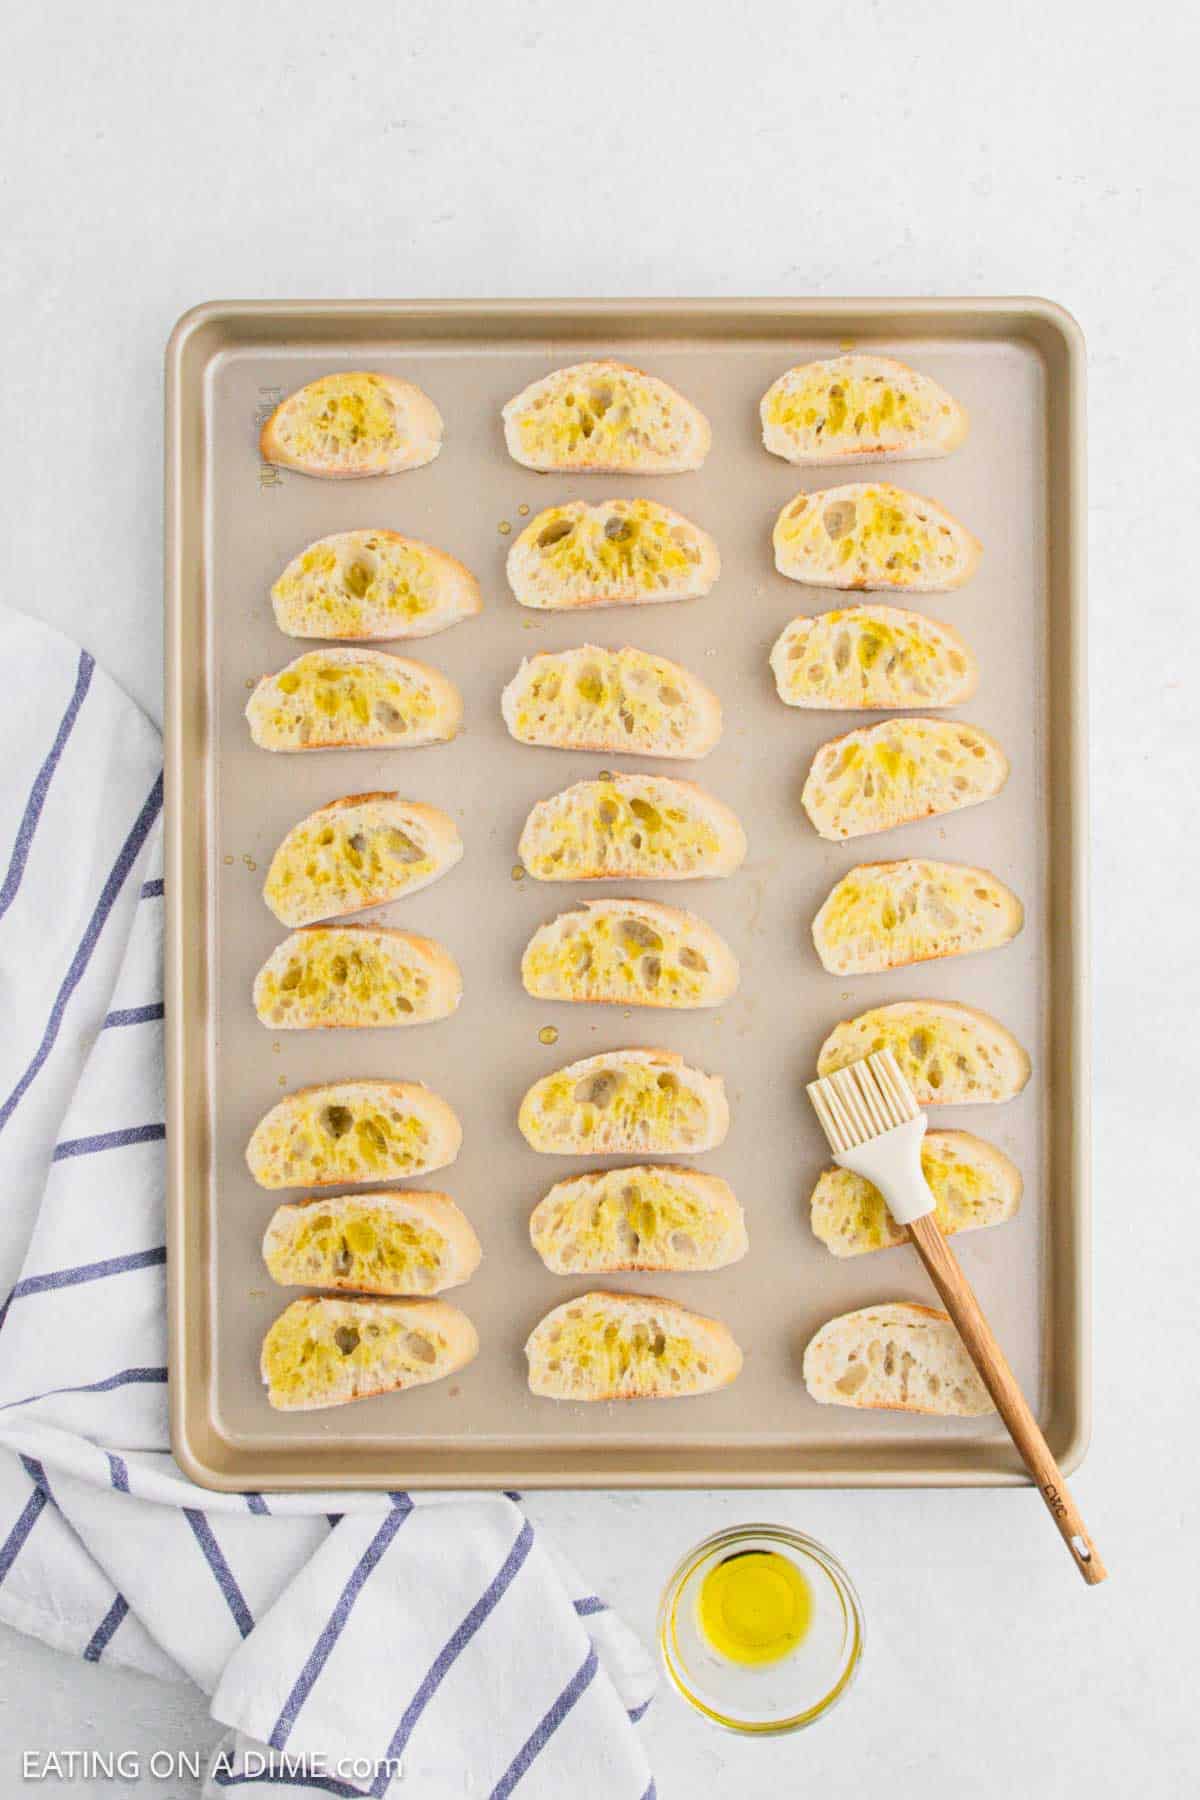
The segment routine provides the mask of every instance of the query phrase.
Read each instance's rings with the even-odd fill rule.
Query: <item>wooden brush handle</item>
[[[934,1213],[910,1221],[907,1228],[930,1277],[953,1320],[972,1359],[1085,1582],[1094,1586],[1106,1579],[1107,1572],[1035,1418],[959,1264],[937,1224]]]

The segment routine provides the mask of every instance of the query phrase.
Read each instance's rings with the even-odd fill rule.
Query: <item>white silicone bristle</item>
[[[891,1049],[885,1049],[808,1085],[808,1092],[833,1152],[839,1154],[868,1142],[919,1116],[918,1105]]]

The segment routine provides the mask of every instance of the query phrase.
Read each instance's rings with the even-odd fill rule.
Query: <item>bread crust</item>
[[[377,1029],[376,1021],[342,1017],[267,1017],[264,990],[269,975],[282,979],[291,958],[320,947],[321,941],[336,936],[374,948],[385,960],[391,959],[398,968],[414,968],[428,982],[427,992],[408,1014],[386,1022],[383,1028],[400,1029],[444,1019],[457,1009],[462,993],[461,969],[445,947],[431,938],[392,927],[374,927],[362,924],[315,924],[297,929],[275,949],[260,969],[254,983],[253,1000],[259,1021],[273,1030],[308,1029]]]
[[[605,898],[585,901],[537,929],[526,948],[521,965],[522,982],[527,993],[536,998],[565,1001],[571,1003],[636,1005],[671,1009],[712,1007],[720,1004],[737,990],[740,966],[725,941],[707,922],[692,913],[652,901]],[[661,982],[651,987],[643,983],[606,992],[595,978],[576,993],[563,991],[563,984],[538,980],[534,966],[538,949],[551,948],[564,941],[563,927],[582,916],[585,924],[596,919],[628,917],[645,923],[661,935],[675,936],[686,947],[703,946],[700,952],[708,966],[703,998],[678,998]]]
[[[381,1183],[426,1174],[455,1162],[462,1139],[461,1123],[447,1101],[422,1083],[362,1078],[309,1085],[292,1091],[267,1111],[254,1129],[246,1150],[247,1166],[258,1185],[272,1191],[295,1187],[319,1187]],[[314,1167],[312,1143],[296,1143],[296,1132],[305,1133],[305,1115],[335,1107],[353,1114],[355,1107],[391,1105],[418,1118],[428,1137],[426,1154],[416,1153],[410,1167],[394,1158],[369,1174],[347,1174],[335,1166]],[[301,1166],[292,1168],[298,1158]]]
[[[274,674],[261,676],[247,703],[245,713],[255,745],[273,753],[310,753],[323,750],[417,748],[454,739],[461,723],[463,709],[460,691],[439,671],[418,661],[371,649],[333,647],[304,653]],[[367,729],[336,736],[327,733],[312,741],[288,742],[270,721],[271,708],[282,708],[289,697],[281,685],[283,678],[304,673],[322,663],[351,670],[361,666],[398,678],[425,693],[434,711],[431,720],[401,729],[379,729],[375,722]],[[298,705],[294,710],[298,719],[306,717]]]
[[[742,1352],[725,1325],[662,1297],[596,1290],[552,1309],[538,1324],[526,1342],[530,1390],[541,1397],[589,1402],[687,1397],[727,1387],[741,1371]],[[671,1386],[664,1375],[656,1381],[638,1382],[634,1372],[607,1382],[581,1375],[573,1386],[565,1369],[550,1369],[553,1331],[568,1321],[572,1312],[583,1310],[627,1330],[642,1325],[649,1334],[667,1328],[687,1340],[708,1361],[708,1370],[698,1373],[687,1386]]]
[[[518,853],[528,873],[537,880],[671,880],[717,878],[729,875],[742,863],[748,846],[738,815],[697,784],[677,777],[619,774],[605,780],[579,782],[533,807],[520,837]],[[581,841],[575,862],[539,868],[536,861],[547,853],[557,822],[567,826],[575,820],[581,833],[593,807],[613,797],[632,807],[636,800],[662,809],[682,810],[692,823],[708,826],[716,835],[717,849],[703,851],[694,865],[679,870],[653,860],[631,843],[618,862],[604,863],[609,841],[589,827],[591,842]]]
[[[948,455],[965,441],[969,424],[967,410],[937,382],[895,358],[856,352],[793,366],[774,382],[760,401],[763,442],[768,451],[795,465],[824,464],[850,465],[938,458]],[[853,415],[841,430],[830,430],[828,413],[815,428],[790,430],[773,416],[777,402],[815,378],[820,383],[880,382],[918,396],[927,415],[923,426],[908,430],[855,432]]]
[[[983,803],[1001,791],[1009,775],[1009,761],[998,741],[980,728],[963,722],[911,717],[885,720],[827,741],[815,753],[802,794],[802,805],[820,836],[832,842],[893,829],[910,822]],[[855,785],[849,794],[833,792],[839,781],[845,789],[847,774]],[[855,781],[855,769],[844,770],[850,756],[864,772]],[[882,759],[897,765],[897,773],[890,774]],[[904,773],[906,759],[915,773]]]
[[[548,1269],[557,1274],[606,1274],[637,1271],[656,1272],[713,1271],[730,1265],[744,1257],[749,1246],[744,1217],[733,1190],[723,1179],[675,1163],[646,1163],[580,1174],[555,1184],[531,1212],[530,1241]],[[572,1220],[573,1214],[588,1217],[607,1198],[650,1177],[698,1205],[718,1231],[706,1255],[671,1251],[672,1234],[668,1233],[666,1246],[655,1255],[646,1254],[646,1234],[639,1234],[639,1248],[625,1254],[597,1251],[591,1254],[562,1248],[555,1224]]]
[[[811,1339],[804,1353],[803,1374],[808,1393],[819,1403],[943,1416],[978,1417],[996,1410],[950,1318],[944,1313],[916,1303],[892,1301],[830,1319]],[[868,1359],[868,1346],[882,1337],[893,1345],[900,1340],[902,1354],[887,1367],[887,1353],[881,1351],[874,1367]]]
[[[478,1354],[479,1338],[469,1318],[452,1304],[438,1299],[356,1299],[314,1295],[292,1301],[265,1336],[260,1369],[270,1405],[277,1410],[310,1411],[399,1391],[445,1378],[467,1365]],[[285,1322],[314,1314],[313,1326],[330,1334],[339,1326],[357,1329],[374,1321],[386,1322],[399,1321],[406,1329],[424,1334],[434,1332],[443,1340],[443,1349],[429,1365],[390,1372],[348,1369],[338,1391],[323,1397],[286,1396],[272,1388],[267,1363],[272,1337]]]
[[[501,411],[509,454],[521,465],[539,471],[657,475],[686,472],[700,467],[711,445],[711,428],[703,413],[670,384],[627,363],[610,359],[593,359],[555,370],[533,382],[507,402]],[[620,454],[599,452],[592,437],[581,434],[583,447],[548,455],[528,452],[521,443],[521,420],[541,402],[549,404],[575,389],[621,377],[634,378],[637,387],[664,411],[683,440],[677,448],[652,449],[626,438]]]
[[[1017,1166],[997,1147],[960,1129],[927,1131],[922,1146],[922,1164],[937,1206],[937,1221],[944,1236],[993,1227],[1012,1219],[1019,1207],[1024,1184]],[[810,1221],[814,1235],[835,1257],[843,1258],[899,1246],[910,1239],[906,1228],[896,1223],[877,1189],[862,1177],[835,1166],[821,1173],[810,1200]],[[988,1190],[975,1198],[974,1208],[954,1203],[953,1178],[944,1183],[939,1172],[946,1165],[969,1176],[981,1176]],[[853,1194],[856,1215],[840,1225],[839,1214],[844,1215],[847,1196]]]
[[[1022,1091],[1031,1073],[1031,1058],[1013,1034],[987,1013],[954,1001],[917,1000],[897,1002],[867,1011],[837,1025],[822,1045],[818,1059],[818,1074],[823,1077],[882,1047],[892,1047],[920,1105],[989,1104],[1006,1102]],[[983,1065],[976,1080],[968,1070],[972,1062]]]
[[[980,680],[977,660],[960,636],[949,625],[910,610],[886,605],[866,604],[793,619],[774,644],[769,658],[780,699],[791,707],[819,710],[926,710],[961,705],[973,696]],[[819,670],[819,685],[806,690],[791,677],[800,664]],[[890,637],[896,648],[896,657],[874,654],[874,646]],[[905,670],[905,647],[916,651],[920,668]],[[844,668],[838,668],[844,644]]]
[[[425,542],[382,527],[351,530],[326,536],[310,543],[291,560],[270,589],[276,626],[286,635],[303,640],[338,641],[347,643],[413,639],[434,635],[482,611],[482,599],[477,578],[459,559]],[[363,616],[356,624],[340,631],[323,628],[312,616],[312,605],[301,594],[288,592],[289,584],[302,584],[305,579],[304,562],[316,552],[327,551],[336,558],[339,575],[360,556],[374,552],[382,544],[384,555],[413,551],[430,565],[435,581],[436,602],[425,612],[397,618],[376,606],[373,617],[367,598],[344,600],[348,607],[356,605]]]
[[[319,377],[293,392],[277,407],[263,425],[259,437],[260,454],[266,462],[325,479],[349,479],[394,474],[421,467],[435,459],[442,447],[443,421],[435,403],[417,385],[377,371],[352,371]],[[351,459],[348,453],[332,454],[300,451],[289,440],[309,404],[318,403],[320,390],[333,391],[334,384],[342,384],[348,393],[368,387],[381,390],[404,423],[397,426],[397,442],[390,447],[378,446]]]
[[[698,1154],[718,1146],[726,1138],[729,1122],[729,1109],[723,1080],[686,1063],[678,1053],[660,1048],[613,1050],[574,1062],[538,1080],[527,1090],[519,1109],[518,1126],[531,1148],[546,1154]],[[693,1135],[665,1120],[657,1137],[653,1137],[642,1115],[624,1123],[601,1117],[612,1095],[591,1103],[574,1097],[581,1083],[596,1086],[595,1078],[612,1074],[619,1080],[630,1070],[657,1070],[660,1089],[666,1076],[698,1102],[702,1116]],[[550,1131],[552,1120],[563,1117],[561,1109],[553,1112],[559,1087],[568,1112],[560,1130]]]
[[[591,504],[581,499],[543,510],[526,525],[512,544],[506,559],[506,576],[515,597],[520,605],[537,610],[567,611],[660,604],[701,597],[709,592],[721,573],[718,546],[710,534],[672,508],[640,496],[635,500],[616,498]],[[603,561],[608,532],[627,530],[629,522],[638,530],[625,567],[593,575],[558,571],[542,553],[541,538],[545,532],[572,539],[585,563]],[[655,528],[651,543],[652,563],[645,562],[645,525]],[[664,537],[674,560],[683,566],[663,570]]]
[[[437,880],[460,861],[464,850],[455,822],[441,810],[420,802],[402,800],[395,791],[372,791],[344,796],[320,807],[293,826],[275,851],[264,886],[263,900],[282,924],[296,928],[341,917],[415,892]],[[277,894],[277,878],[302,833],[316,829],[323,818],[335,818],[353,809],[361,809],[363,828],[395,828],[419,843],[433,867],[425,873],[368,895],[354,894],[346,905],[324,903],[324,909],[314,913],[310,906],[284,905]]]
[[[517,741],[539,747],[616,755],[632,755],[695,761],[706,756],[721,738],[723,709],[717,696],[695,674],[667,658],[630,646],[613,651],[589,644],[564,651],[539,653],[523,660],[516,674],[501,693],[501,712],[508,730]],[[520,714],[522,701],[531,699],[531,688],[538,678],[557,674],[566,689],[577,684],[581,671],[596,666],[610,702],[608,719],[594,712],[574,729],[535,722],[522,729]],[[623,706],[627,676],[644,670],[678,690],[688,710],[690,721],[684,737],[678,741],[639,722],[631,709]],[[632,727],[626,724],[626,713],[633,720]]]
[[[436,1294],[466,1283],[478,1267],[483,1253],[477,1236],[465,1215],[449,1195],[437,1190],[373,1190],[368,1193],[313,1197],[282,1202],[268,1222],[262,1244],[263,1260],[277,1285],[355,1292],[388,1297]],[[287,1274],[284,1259],[293,1252],[295,1231],[304,1224],[306,1215],[315,1211],[329,1215],[335,1222],[352,1223],[369,1209],[389,1214],[399,1222],[411,1221],[434,1232],[443,1240],[439,1261],[428,1283],[419,1287],[372,1282],[359,1270],[341,1276],[335,1269],[327,1279]]]
[[[1023,924],[1023,906],[1018,897],[988,870],[928,858],[859,864],[837,882],[813,921],[812,936],[823,967],[832,974],[875,973],[916,963],[1002,947],[1018,934]],[[963,918],[956,936],[938,917],[927,923],[925,937],[904,948],[893,927],[891,933],[867,922],[859,932],[856,946],[838,942],[834,934],[838,915],[852,893],[868,894],[881,908],[890,895],[907,896],[922,889],[918,903],[928,910],[931,896],[945,912],[948,892],[961,901]],[[897,924],[905,924],[912,911],[897,916]],[[972,941],[960,941],[969,924]]]
[[[969,530],[940,504],[924,496],[886,483],[852,483],[797,495],[780,510],[772,536],[777,572],[798,583],[845,591],[948,592],[963,586],[976,571],[983,548]],[[910,529],[923,534],[927,547],[918,570],[898,564],[891,570],[877,552],[842,560],[842,546],[858,527],[858,508],[884,505],[902,514]],[[830,536],[826,518],[844,519],[848,507],[854,523],[836,537]],[[941,562],[934,572],[925,567],[934,551]],[[938,541],[946,537],[949,549]]]

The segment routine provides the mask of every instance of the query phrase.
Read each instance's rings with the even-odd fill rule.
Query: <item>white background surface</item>
[[[858,1579],[869,1621],[868,1659],[857,1690],[821,1728],[792,1739],[748,1744],[716,1733],[664,1694],[643,1725],[662,1800],[757,1800],[801,1790],[833,1800],[886,1786],[901,1799],[1174,1795],[1190,1790],[1199,1742],[1193,1680],[1197,1509],[1194,1166],[1197,858],[1194,539],[1196,531],[1198,26],[1194,8],[1120,9],[1062,0],[988,8],[959,0],[825,6],[493,0],[493,4],[219,0],[193,5],[44,0],[8,22],[0,128],[0,328],[5,402],[0,444],[4,596],[80,638],[157,718],[160,708],[161,355],[176,315],[209,296],[1046,293],[1076,312],[1090,343],[1096,1094],[1095,1439],[1075,1490],[1113,1572],[1105,1588],[1084,1591],[1030,1493],[544,1496],[529,1509],[647,1636],[661,1578],[692,1539],[754,1513],[797,1525],[830,1543]],[[18,1794],[21,1747],[194,1747],[216,1736],[201,1696],[66,1660],[9,1632],[0,1633],[0,1792]],[[191,1797],[195,1783],[143,1778],[138,1793]]]

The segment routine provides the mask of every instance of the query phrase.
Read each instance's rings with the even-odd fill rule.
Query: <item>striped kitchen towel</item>
[[[161,749],[157,732],[87,655],[41,624],[0,608],[8,687],[1,723],[4,777],[0,792],[0,1295],[0,1595],[0,1619],[72,1653],[202,1685],[227,1733],[212,1757],[205,1799],[264,1790],[284,1796],[413,1794],[425,1800],[466,1793],[523,1800],[644,1800],[655,1788],[634,1727],[653,1694],[653,1666],[631,1633],[534,1531],[514,1498],[379,1494],[217,1495],[187,1482],[167,1450],[163,1184]]]

